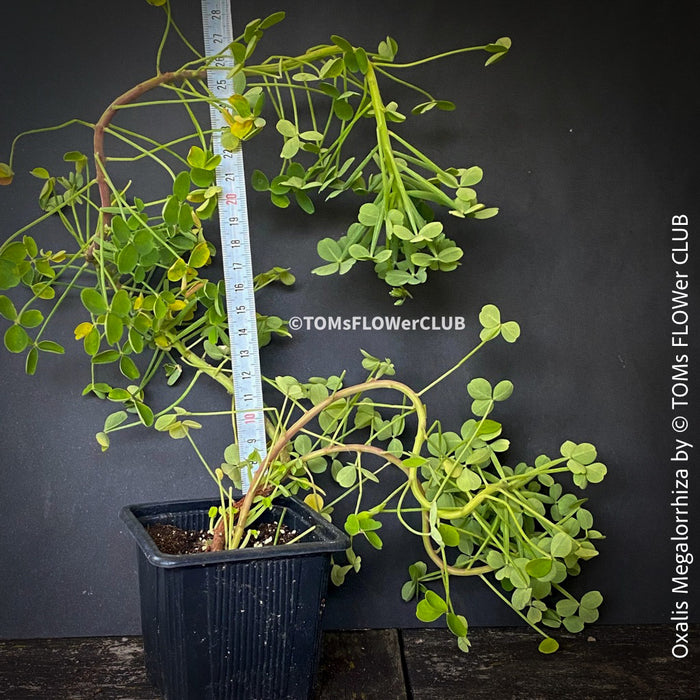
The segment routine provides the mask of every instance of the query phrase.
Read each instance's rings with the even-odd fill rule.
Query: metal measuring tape
[[[266,452],[266,438],[263,407],[262,384],[258,343],[250,237],[243,156],[240,145],[234,152],[221,146],[221,129],[227,125],[220,111],[210,105],[213,153],[222,157],[216,172],[216,182],[221,189],[218,204],[222,254],[236,412],[235,417],[240,458],[245,460],[256,450],[260,460],[264,459]],[[205,51],[208,56],[218,55],[234,40],[233,36],[230,0],[202,0],[202,12]],[[226,99],[233,94],[233,80],[226,76],[234,66],[233,57],[229,54],[216,57],[207,73],[207,84],[214,96]],[[243,492],[247,492],[250,485],[247,470],[242,470]]]

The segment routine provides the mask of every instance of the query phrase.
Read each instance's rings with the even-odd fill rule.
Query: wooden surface
[[[475,629],[469,634],[473,645],[466,657],[448,643],[445,635],[435,631],[407,630],[402,633],[407,679],[414,700],[434,700],[441,698],[544,700],[652,700],[700,700],[700,630],[696,627],[693,632],[691,655],[684,660],[674,659],[671,653],[675,638],[671,628],[664,626],[599,626],[578,635],[556,635],[561,647],[554,655],[543,655],[537,651],[538,640],[526,629]]]
[[[467,655],[458,652],[451,636],[443,630],[380,630],[325,632],[315,700],[435,700],[445,698],[462,699],[575,700],[579,699],[648,700],[692,700],[700,698],[700,628],[694,627],[690,636],[690,655],[685,659],[674,659],[670,651],[675,638],[669,626],[598,626],[586,635],[559,635],[561,649],[551,657],[537,653],[537,638],[525,628],[475,629],[471,631],[472,651]],[[0,641],[0,698],[22,700],[157,700],[158,696],[149,685],[144,672],[141,642],[139,637]]]

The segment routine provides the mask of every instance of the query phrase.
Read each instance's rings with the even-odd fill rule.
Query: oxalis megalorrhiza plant
[[[466,619],[453,608],[449,582],[456,576],[478,576],[544,636],[541,651],[554,651],[557,645],[540,626],[577,631],[596,618],[601,595],[593,590],[577,600],[561,586],[568,575],[578,574],[580,561],[597,555],[592,517],[577,495],[563,492],[554,475],[568,471],[581,489],[605,475],[592,444],[563,443],[559,456],[506,466],[502,458],[509,445],[491,411],[512,392],[511,382],[474,379],[467,385],[474,415],[455,432],[429,420],[422,396],[497,336],[515,342],[521,329],[514,321],[502,322],[496,306],[482,308],[480,344],[452,368],[419,392],[392,378],[394,365],[364,352],[367,381],[346,387],[344,372],[329,378],[265,380],[281,397],[281,407],[268,411],[269,452],[256,468],[256,455],[242,455],[233,441],[218,468],[210,467],[193,437],[207,415],[235,415],[223,282],[207,277],[217,247],[204,228],[218,208],[215,171],[221,160],[211,149],[211,131],[197,115],[201,106],[213,105],[225,115],[224,156],[266,128],[267,108],[282,139],[280,171],[274,176],[252,173],[253,188],[268,191],[273,204],[284,208],[294,201],[309,214],[315,210],[312,196],[331,198],[350,190],[362,198],[357,218],[341,238],[319,240],[318,252],[325,261],[316,274],[346,273],[357,261],[370,261],[399,304],[411,295],[407,287],[425,282],[428,270],[454,270],[464,253],[434,217],[440,208],[460,218],[485,218],[497,212],[479,203],[473,187],[483,176],[478,166],[442,168],[398,133],[403,116],[379,82],[413,87],[422,97],[414,112],[455,107],[398,77],[408,67],[469,51],[486,51],[489,64],[505,55],[511,42],[504,38],[481,46],[447,51],[410,63],[396,63],[397,44],[390,36],[371,52],[337,36],[297,57],[273,55],[257,63],[252,58],[264,31],[283,19],[283,12],[250,22],[241,36],[221,52],[233,54],[235,95],[220,101],[207,88],[207,71],[214,70],[218,56],[202,56],[173,22],[168,2],[150,1],[165,8],[166,26],[157,54],[155,75],[117,97],[96,122],[77,120],[24,132],[13,141],[8,164],[0,164],[0,183],[11,184],[16,140],[28,135],[82,124],[94,132],[91,157],[73,149],[63,156],[73,171],[55,176],[40,166],[30,172],[44,182],[38,197],[43,214],[8,238],[0,249],[0,289],[24,289],[13,298],[0,294],[0,314],[10,322],[3,339],[9,352],[26,354],[26,372],[35,374],[41,352],[64,353],[64,348],[47,336],[51,322],[59,323],[64,301],[78,293],[87,317],[74,329],[90,365],[90,380],[83,392],[115,404],[96,440],[106,450],[113,434],[135,426],[148,426],[190,443],[220,489],[221,505],[212,511],[212,549],[241,546],[247,529],[278,494],[309,492],[305,500],[331,519],[338,500],[352,498],[355,506],[343,525],[353,540],[345,562],[334,562],[332,578],[338,584],[362,562],[354,547],[358,537],[381,549],[381,516],[394,516],[423,542],[427,560],[413,564],[402,594],[406,600],[418,598],[416,613],[423,622],[444,616],[463,650],[468,648]],[[118,126],[119,111],[165,104],[179,105],[191,119],[192,131],[168,142]],[[168,185],[160,198],[145,200],[111,177],[112,163],[137,165],[145,158],[162,166]],[[219,383],[232,400],[227,411],[191,412],[184,403],[202,376]],[[193,52],[193,59],[173,72],[161,70],[161,56],[167,37],[174,34]],[[177,392],[169,406],[158,409],[149,404],[148,384],[163,371]],[[281,317],[258,314],[260,345],[290,333]],[[37,239],[40,226],[59,221],[67,235],[64,248],[48,250]],[[256,290],[274,282],[292,284],[295,276],[283,266],[256,275]],[[360,119],[374,120],[376,138],[370,146],[350,137]],[[404,476],[402,484],[379,497],[384,469],[399,469]],[[252,487],[238,500],[233,489],[247,468]],[[106,136],[130,149],[130,155],[109,156]],[[333,479],[320,483],[318,475],[329,470]]]

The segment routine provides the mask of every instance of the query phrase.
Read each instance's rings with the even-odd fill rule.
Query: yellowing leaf
[[[182,300],[177,300],[170,304],[169,305],[169,309],[175,312],[179,312],[181,310],[186,307],[186,302]]]
[[[171,266],[168,270],[167,275],[168,279],[172,281],[178,281],[186,275],[188,268],[187,264],[182,258],[178,258]]]
[[[250,106],[246,98],[242,95],[238,94],[234,94],[227,100],[240,116],[246,118],[251,116],[251,111]]]
[[[13,179],[14,172],[13,171],[8,164],[0,162],[0,185],[10,185]]]
[[[206,242],[199,242],[194,248],[191,253],[189,261],[189,266],[196,268],[200,268],[209,263],[211,256],[209,248]]]
[[[323,508],[324,502],[321,496],[317,494],[310,494],[305,497],[304,502],[315,511],[320,512]]]
[[[78,325],[74,330],[75,339],[80,340],[84,338],[91,332],[94,327],[92,323],[88,322],[83,322]]]
[[[223,110],[221,110],[222,115],[229,126],[232,135],[237,138],[242,139],[251,131],[254,126],[255,119],[252,117],[242,117],[239,115],[235,115]]]

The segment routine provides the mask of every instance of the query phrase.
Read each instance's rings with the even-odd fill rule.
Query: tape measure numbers
[[[221,129],[227,125],[220,111],[211,105],[212,151],[222,159],[216,170],[216,181],[221,190],[218,203],[221,243],[236,411],[235,417],[240,457],[246,460],[255,450],[262,461],[266,452],[266,437],[264,421],[262,387],[257,331],[253,276],[243,154],[240,146],[234,151],[221,147]],[[216,55],[233,41],[232,21],[229,0],[202,0],[202,13],[206,55]],[[215,96],[225,99],[233,95],[233,80],[226,75],[234,66],[233,57],[222,55],[213,61],[213,66],[222,70],[209,70],[207,76],[208,87]],[[244,471],[242,475],[244,493],[249,489],[248,474]]]

